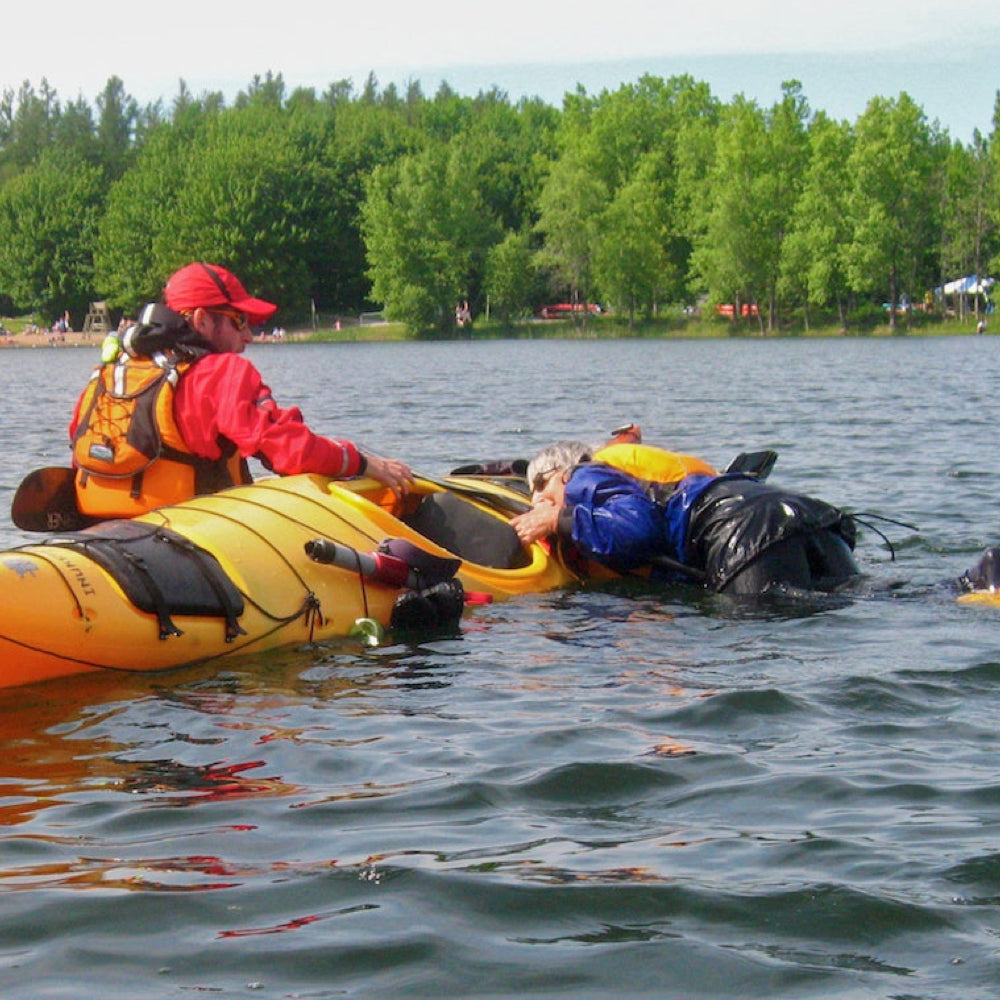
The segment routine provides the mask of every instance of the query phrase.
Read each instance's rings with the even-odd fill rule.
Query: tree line
[[[553,298],[605,304],[634,322],[681,303],[732,304],[738,317],[748,305],[762,327],[773,331],[789,320],[851,322],[888,302],[890,325],[906,298],[916,302],[947,279],[1000,268],[1000,93],[990,135],[959,143],[908,96],[874,97],[854,123],[812,111],[798,81],[787,82],[770,108],[739,95],[726,104],[692,76],[650,77],[593,95],[578,87],[556,108],[535,98],[512,102],[498,89],[462,97],[445,83],[429,98],[415,82],[402,90],[369,77],[359,91],[348,81],[288,91],[279,73],[253,79],[230,105],[218,93],[192,94],[182,80],[174,100],[140,106],[113,75],[91,108],[83,98],[64,103],[46,82],[4,91],[0,103],[0,311],[82,315],[94,299],[129,313],[158,296],[169,273],[194,258],[225,263],[257,293],[280,303],[289,321],[316,311],[352,313],[376,307],[416,336],[453,330],[457,301],[512,321]]]

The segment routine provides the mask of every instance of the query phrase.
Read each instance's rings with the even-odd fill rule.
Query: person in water
[[[718,473],[701,460],[635,443],[615,443],[595,450],[578,441],[561,441],[543,450],[528,464],[527,475],[533,507],[511,521],[523,545],[552,535],[584,557],[622,574],[649,566],[657,578],[696,581],[714,591],[737,595],[758,594],[780,587],[802,590],[834,590],[860,575],[852,554],[856,534],[851,516],[822,501],[774,487],[747,473]]]
[[[252,339],[252,326],[269,320],[278,306],[250,295],[234,274],[220,266],[196,261],[176,271],[165,284],[164,304],[148,304],[138,322],[119,339],[111,335],[102,352],[102,361],[76,404],[69,429],[73,450],[78,505],[84,514],[99,517],[130,517],[162,505],[251,480],[246,460],[253,457],[278,474],[316,473],[343,479],[366,474],[403,496],[413,479],[411,469],[401,461],[362,453],[354,443],[322,436],[309,429],[298,407],[280,408],[255,366],[242,352]]]

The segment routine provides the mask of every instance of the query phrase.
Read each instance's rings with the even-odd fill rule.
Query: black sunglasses
[[[556,473],[561,471],[557,465],[536,473],[533,477],[530,484],[532,493],[541,492],[545,487],[549,479]]]

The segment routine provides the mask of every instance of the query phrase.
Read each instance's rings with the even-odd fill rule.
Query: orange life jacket
[[[251,480],[248,469],[232,442],[223,442],[223,457],[213,460],[196,456],[189,451],[177,426],[173,410],[175,387],[191,363],[174,361],[161,353],[148,357],[133,358],[123,353],[115,362],[98,365],[84,391],[79,410],[79,420],[73,442],[77,500],[82,513],[99,518],[132,517],[161,506]]]

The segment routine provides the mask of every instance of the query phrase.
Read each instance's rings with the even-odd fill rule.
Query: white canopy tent
[[[945,315],[964,317],[971,313],[979,318],[987,314],[992,314],[995,308],[989,294],[997,279],[975,275],[970,275],[947,283],[934,289],[934,296]]]
[[[987,295],[995,283],[995,279],[990,277],[981,278],[977,275],[971,275],[966,277],[947,282],[942,287],[938,287],[935,292],[939,297],[942,293],[946,296],[961,295]]]

